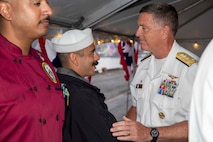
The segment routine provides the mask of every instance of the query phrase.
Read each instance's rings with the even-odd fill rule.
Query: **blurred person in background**
[[[56,56],[56,52],[54,48],[53,49],[53,45],[51,41],[50,40],[43,37],[42,37],[40,38],[39,38],[33,41],[32,46],[33,48],[43,53],[48,57],[51,62],[53,62],[53,60],[54,60]]]
[[[212,142],[213,122],[213,111],[212,113],[213,104],[212,99],[213,101],[213,65],[211,61],[213,60],[213,55],[212,57],[213,49],[213,38],[211,41],[205,49],[203,53],[199,62],[198,69],[193,88],[191,104],[190,116],[189,121],[189,142]]]

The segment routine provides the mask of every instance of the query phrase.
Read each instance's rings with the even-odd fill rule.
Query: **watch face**
[[[157,129],[155,128],[153,128],[150,133],[152,137],[158,137],[159,133]]]

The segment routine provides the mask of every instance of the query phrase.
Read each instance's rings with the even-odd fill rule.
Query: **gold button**
[[[165,118],[165,116],[163,112],[160,112],[159,115],[160,118],[163,119]]]

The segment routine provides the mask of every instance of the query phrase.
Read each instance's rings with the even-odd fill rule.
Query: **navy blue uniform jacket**
[[[63,83],[65,83],[70,93],[69,105],[66,109],[65,123],[63,129],[63,141],[66,142],[119,142],[112,135],[110,129],[115,121],[116,123],[116,118],[109,112],[107,106],[104,102],[105,99],[104,94],[100,93],[100,89],[80,79],[70,76],[58,73],[59,80]]]

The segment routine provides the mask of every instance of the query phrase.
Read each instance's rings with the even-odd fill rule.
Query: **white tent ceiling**
[[[73,28],[83,29],[90,26],[94,31],[94,35],[96,39],[112,39],[116,37],[123,38],[134,38],[134,35],[137,28],[137,23],[138,13],[141,8],[145,5],[149,3],[158,2],[165,2],[171,4],[175,7],[178,12],[179,16],[179,30],[176,37],[178,41],[182,43],[182,45],[196,53],[198,55],[200,55],[207,44],[213,37],[213,0],[48,0],[53,9],[54,14],[51,18],[50,22],[51,24],[47,38],[51,38],[60,32],[62,33],[69,29],[75,29]],[[200,50],[196,50],[192,48],[192,43],[196,41],[201,42],[201,46]]]

